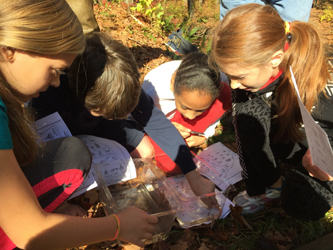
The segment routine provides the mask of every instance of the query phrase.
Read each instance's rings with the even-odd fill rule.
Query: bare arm
[[[308,171],[310,176],[317,178],[322,181],[333,181],[333,177],[327,174],[320,169],[315,165],[314,166],[311,157],[311,155],[309,149],[308,149],[302,159],[302,164],[307,171]]]
[[[193,170],[193,171],[187,173],[185,176],[190,185],[193,192],[198,196],[204,195],[209,193],[213,193],[215,190],[215,184],[209,180],[201,176],[197,170]],[[207,197],[201,197],[201,200],[210,208],[219,206],[215,196],[211,196]]]
[[[9,238],[20,248],[29,249],[61,249],[99,242],[113,238],[116,232],[117,228],[116,220],[112,217],[107,217],[90,219],[64,215],[47,213],[42,210],[34,193],[29,183],[22,172],[17,162],[12,150],[0,150],[0,199],[3,201],[0,216],[0,225]],[[141,239],[150,239],[154,230],[154,224],[158,221],[156,217],[150,216],[143,211],[135,208],[131,208],[118,214],[121,222],[121,230],[118,238],[138,245],[143,246]]]

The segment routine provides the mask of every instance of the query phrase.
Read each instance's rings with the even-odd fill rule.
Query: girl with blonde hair
[[[82,28],[77,18],[68,5],[64,0],[2,0],[0,8],[0,170],[0,185],[2,205],[0,216],[0,249],[12,249],[16,247],[27,249],[63,249],[117,238],[143,246],[142,239],[151,239],[157,218],[149,215],[143,211],[135,208],[130,208],[112,216],[90,219],[52,213],[57,207],[67,199],[82,182],[91,165],[91,155],[85,145],[75,137],[63,138],[47,142],[44,147],[39,146],[37,136],[33,129],[30,116],[25,103],[32,98],[36,97],[50,86],[58,87],[59,83],[59,76],[70,66],[77,55],[83,52],[85,44]]]
[[[296,94],[291,78],[290,66],[294,73],[302,101],[307,109],[322,128],[326,131],[331,143],[333,142],[333,115],[327,111],[332,109],[332,85],[328,83],[330,76],[326,62],[324,45],[316,29],[308,23],[295,21],[290,23],[284,22],[276,11],[268,5],[246,4],[231,10],[217,26],[215,31],[210,58],[229,78],[232,91],[233,111],[234,123],[238,145],[238,152],[243,170],[243,175],[247,189],[235,197],[234,202],[243,208],[243,213],[252,213],[262,210],[266,202],[271,201],[281,196],[283,208],[292,216],[306,220],[316,220],[324,216],[325,212],[333,205],[333,187],[330,176],[319,171],[317,167],[312,165],[302,126],[302,119],[299,108]],[[278,166],[279,161],[286,159],[296,168],[286,174],[286,180],[283,179]],[[317,178],[308,177],[309,173]]]

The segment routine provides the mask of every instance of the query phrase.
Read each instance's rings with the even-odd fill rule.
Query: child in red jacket
[[[202,144],[206,141],[208,137],[214,134],[216,126],[223,115],[231,106],[231,92],[229,87],[226,83],[228,80],[224,74],[217,72],[207,64],[207,55],[197,52],[189,53],[182,61],[174,61],[168,62],[158,67],[147,74],[142,85],[142,87],[153,99],[156,106],[161,109],[176,127],[186,142],[189,147],[194,147]],[[159,167],[166,172],[173,174],[181,173],[180,170],[172,160],[160,149],[158,145],[151,140],[155,150],[155,159]]]

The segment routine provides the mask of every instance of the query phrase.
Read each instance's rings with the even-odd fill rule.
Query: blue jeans
[[[270,0],[271,5],[275,8],[283,20],[288,21],[295,21],[295,20],[307,22],[309,19],[313,0]],[[263,0],[220,0],[220,19],[221,21],[228,11],[240,5],[252,3],[265,4]]]

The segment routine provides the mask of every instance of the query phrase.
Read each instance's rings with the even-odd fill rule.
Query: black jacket
[[[67,77],[62,76],[59,88],[49,87],[47,91],[40,94],[38,98],[32,100],[32,107],[37,111],[36,119],[44,117],[55,112],[59,113],[73,135],[85,134],[98,136],[110,139],[112,139],[112,128],[115,124],[119,124],[120,120],[106,120],[105,118],[92,116],[90,113],[78,100],[67,84]],[[131,114],[137,123],[139,129],[143,129],[161,148],[181,169],[184,174],[188,173],[196,168],[190,150],[182,137],[176,128],[154,104],[153,100],[141,89],[139,103]],[[126,133],[126,127],[127,122],[123,121],[120,126],[124,126],[124,137]]]

